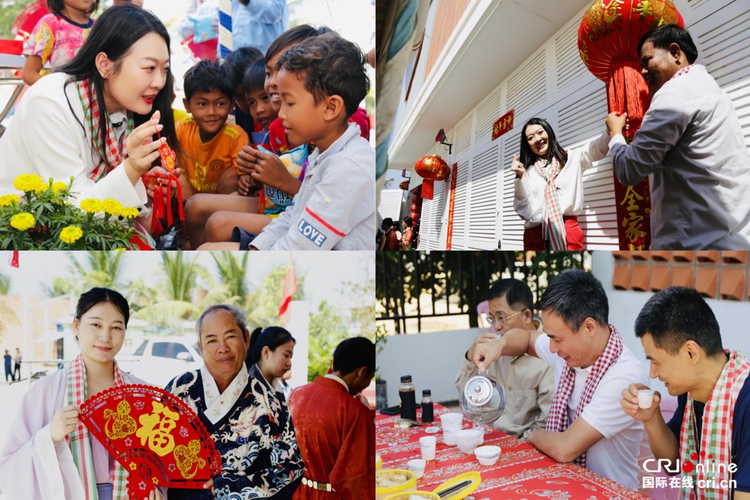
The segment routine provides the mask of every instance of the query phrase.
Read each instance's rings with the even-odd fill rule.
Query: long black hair
[[[261,358],[263,348],[267,346],[271,351],[275,351],[278,347],[285,344],[290,341],[296,344],[296,341],[289,331],[281,327],[275,326],[264,328],[257,328],[251,333],[248,351],[246,359],[246,363],[249,367],[259,362]]]
[[[114,64],[115,73],[119,71],[122,60],[130,52],[132,45],[149,33],[155,33],[162,37],[169,49],[170,40],[167,30],[160,20],[151,13],[133,4],[121,4],[105,10],[94,25],[82,47],[69,63],[55,70],[70,75],[71,79],[66,85],[75,81],[88,80],[93,87],[100,111],[99,133],[103,145],[106,141],[107,117],[104,95],[104,80],[96,67],[96,56],[103,51]],[[174,78],[170,68],[167,72],[166,84],[158,93],[153,103],[151,114],[156,111],[160,111],[163,128],[161,132],[167,139],[169,145],[178,155],[182,152],[177,139],[171,103],[173,95]],[[137,127],[150,119],[150,115],[140,115],[134,112],[134,126]],[[92,150],[96,149],[92,136]],[[80,123],[85,133],[86,129],[84,124]],[[103,162],[108,162],[107,158],[102,158]]]
[[[80,320],[82,316],[92,308],[101,303],[110,303],[123,315],[125,327],[127,327],[130,315],[129,304],[127,301],[119,292],[106,288],[97,287],[89,290],[81,295],[78,301],[75,314],[75,319]]]
[[[295,45],[309,38],[321,35],[333,31],[326,26],[321,26],[317,28],[309,24],[302,24],[289,29],[277,37],[270,45],[265,55],[265,60],[266,64],[277,54],[283,51],[290,46]]]
[[[568,157],[567,153],[557,140],[554,131],[545,119],[535,117],[526,122],[522,129],[520,141],[520,161],[527,170],[537,161],[538,157],[532,150],[526,138],[526,130],[529,125],[541,125],[548,135],[548,152],[550,156],[557,158],[561,168],[566,164]]]

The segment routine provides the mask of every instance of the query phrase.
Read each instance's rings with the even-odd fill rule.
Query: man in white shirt
[[[698,52],[687,30],[673,25],[664,25],[645,34],[638,45],[643,75],[649,87],[651,104],[632,142],[628,146],[622,133],[627,117],[611,113],[605,120],[610,133],[610,149],[616,176],[624,185],[634,185],[650,174],[652,249],[694,249],[743,250],[750,249],[750,198],[746,195],[750,188],[750,159],[737,114],[729,97],[709,74],[704,66],[694,64]]]
[[[540,307],[544,332],[516,329],[510,331],[497,340],[491,340],[476,346],[473,359],[480,371],[484,371],[501,356],[514,356],[525,353],[546,361],[555,371],[556,391],[545,430],[534,430],[526,440],[558,462],[575,462],[592,471],[633,489],[638,487],[638,454],[644,427],[638,421],[621,417],[620,396],[623,382],[638,383],[647,379],[641,364],[624,344],[617,330],[608,323],[608,300],[601,283],[592,275],[580,270],[565,270],[554,279],[542,297]]]

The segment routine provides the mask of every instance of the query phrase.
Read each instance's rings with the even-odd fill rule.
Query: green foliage
[[[107,212],[102,208],[87,213],[70,203],[72,179],[68,185],[50,179],[48,184],[44,184],[38,175],[20,175],[15,182],[23,192],[21,196],[11,195],[0,197],[0,250],[89,250],[93,249],[108,250],[138,248],[130,241],[134,234],[133,222],[138,213],[136,209],[130,209],[134,214],[128,212],[116,201],[108,199]],[[21,217],[31,222],[22,226],[17,225]],[[72,237],[68,234],[73,230],[79,233]]]
[[[0,38],[5,39],[13,39],[14,35],[12,34],[11,29],[17,18],[23,10],[25,8],[31,3],[31,0],[0,0]]]
[[[321,376],[327,373],[336,346],[351,335],[347,330],[344,321],[327,301],[322,301],[316,313],[311,314],[309,332],[309,352],[308,381],[314,380],[317,376]]]
[[[11,277],[4,273],[0,272],[0,295],[7,295],[9,291],[11,282]]]

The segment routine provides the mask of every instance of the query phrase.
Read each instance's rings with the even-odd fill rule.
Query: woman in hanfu
[[[272,327],[254,331],[251,339],[247,332],[245,315],[235,308],[224,304],[209,307],[199,318],[196,325],[204,367],[197,371],[189,372],[172,380],[166,389],[195,409],[211,435],[222,458],[222,473],[207,483],[205,490],[186,490],[170,489],[167,496],[171,500],[206,500],[210,499],[231,500],[258,499],[289,500],[301,481],[304,468],[286,403],[273,384],[289,370],[295,342],[290,333],[282,328]],[[248,371],[245,361],[249,353],[252,364]]]
[[[144,186],[141,176],[147,173],[164,173],[163,167],[151,167],[160,156],[159,147],[166,142],[179,151],[171,106],[173,78],[170,68],[169,35],[163,23],[151,13],[128,3],[105,10],[94,25],[82,47],[71,61],[35,84],[19,103],[11,124],[0,140],[0,194],[17,193],[13,183],[20,174],[37,174],[46,182],[50,179],[67,183],[72,179],[73,202],[78,205],[85,199],[113,199],[140,212],[139,223],[149,229],[149,200],[153,200],[153,188]]]
[[[72,326],[81,352],[70,365],[32,384],[23,399],[6,441],[0,452],[0,489],[8,499],[61,500],[127,500],[127,471],[114,459],[97,439],[91,437],[86,427],[79,421],[80,407],[89,397],[115,386],[146,383],[120,370],[114,358],[122,347],[129,318],[129,304],[120,293],[106,288],[93,288],[80,296]],[[153,491],[149,498],[155,500],[164,498],[158,491]]]
[[[524,250],[583,250],[584,234],[578,223],[578,215],[583,212],[583,171],[592,167],[592,162],[603,159],[609,151],[609,136],[606,131],[596,139],[583,147],[567,151],[558,142],[553,130],[547,121],[541,118],[532,118],[521,128],[520,155],[515,155],[510,169],[516,174],[514,208],[524,222]]]

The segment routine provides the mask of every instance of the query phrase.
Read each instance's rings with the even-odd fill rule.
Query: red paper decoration
[[[408,180],[404,181],[403,181],[399,184],[399,188],[402,190],[408,190],[410,181]]]
[[[155,387],[142,385],[124,385],[101,392],[87,400],[81,407],[80,419],[89,431],[128,472],[128,492],[131,500],[144,500],[156,487],[183,488],[201,488],[205,482],[221,473],[221,458],[210,435],[196,414],[183,402],[171,394]]]
[[[449,174],[449,168],[446,162],[440,156],[436,155],[432,156],[424,156],[415,163],[415,169],[416,173],[425,179],[422,185],[422,198],[427,199],[433,199],[434,181],[438,181],[445,180]]]

